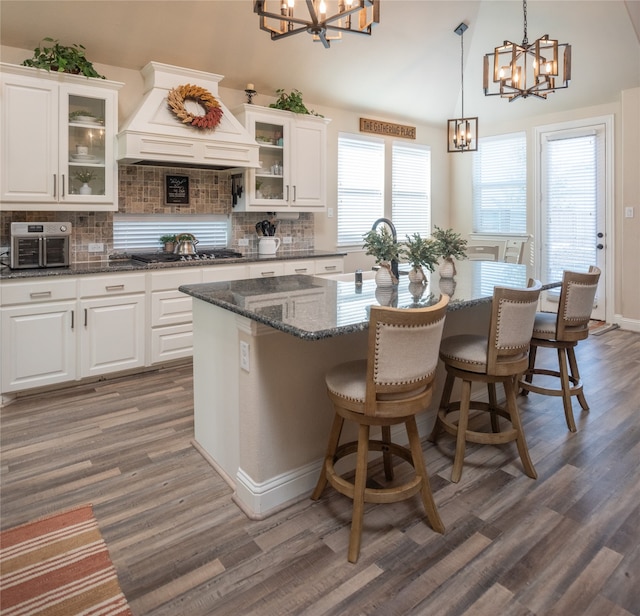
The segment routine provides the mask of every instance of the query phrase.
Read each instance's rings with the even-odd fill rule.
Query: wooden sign
[[[360,131],[370,133],[387,136],[398,137],[410,139],[416,139],[416,127],[392,123],[363,118],[360,118]]]
[[[189,205],[189,176],[165,175],[165,205]]]

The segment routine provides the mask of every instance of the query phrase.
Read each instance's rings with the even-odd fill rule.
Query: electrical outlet
[[[92,253],[99,252],[103,252],[104,250],[104,244],[102,243],[89,243],[88,246],[88,252]]]
[[[247,238],[243,238],[238,240],[238,244],[239,246],[243,246],[245,247],[249,245],[249,241]]]
[[[630,206],[632,207],[625,207],[625,218],[633,218],[634,216],[634,207]]]
[[[249,347],[249,343],[244,341],[240,341],[240,368],[247,372],[250,372]]]
[[[282,238],[282,243],[285,244],[291,244],[292,242],[292,237],[288,236]]]
[[[327,208],[327,217],[329,218],[333,218],[334,214],[334,212],[333,208]]]

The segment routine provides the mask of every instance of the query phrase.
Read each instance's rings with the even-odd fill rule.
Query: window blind
[[[478,151],[474,153],[473,166],[473,231],[481,233],[526,233],[526,133],[520,132],[478,139]]]
[[[397,231],[399,241],[404,241],[406,236],[418,232],[424,237],[430,236],[431,226],[430,214],[431,210],[430,203],[431,178],[430,169],[431,163],[429,147],[394,142],[392,148],[392,219]]]
[[[158,215],[135,215],[115,214],[113,221],[113,238],[115,251],[128,252],[136,250],[154,251],[161,248],[159,238],[163,235],[168,234],[191,233],[197,238],[199,247],[227,247],[229,237],[229,222],[226,215],[178,215],[174,216]]]
[[[545,135],[543,149],[543,181],[544,223],[546,230],[544,248],[545,277],[549,280],[560,280],[564,270],[584,271],[597,262],[596,247],[598,201],[604,198],[604,130],[598,131],[591,129],[579,134],[569,135],[563,133]]]
[[[338,245],[362,245],[364,234],[371,229],[373,222],[384,215],[384,141],[380,139],[362,139],[352,135],[340,134],[338,144],[338,230],[337,239]]]

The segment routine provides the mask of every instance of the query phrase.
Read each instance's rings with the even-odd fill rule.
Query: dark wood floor
[[[524,476],[514,447],[470,446],[461,483],[449,483],[453,440],[443,436],[438,446],[423,444],[436,502],[447,531],[439,536],[425,524],[418,501],[367,507],[361,557],[356,566],[346,562],[350,501],[328,489],[319,503],[305,500],[261,522],[249,521],[231,501],[229,488],[192,447],[192,382],[190,365],[20,399],[2,409],[2,529],[82,503],[91,503],[134,615],[179,616],[316,614],[589,616],[640,615],[640,335],[617,330],[580,342],[577,353],[592,411],[585,413],[576,408],[577,434],[567,432],[560,400],[534,395],[519,399],[532,458],[539,476],[535,481]]]

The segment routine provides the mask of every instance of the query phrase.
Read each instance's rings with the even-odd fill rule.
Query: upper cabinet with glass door
[[[255,138],[259,146],[260,169],[245,170],[245,190],[235,205],[236,211],[316,211],[326,207],[326,127],[330,120],[316,116],[306,115],[246,104],[233,112]]]
[[[39,69],[5,64],[0,64],[3,102],[1,113],[2,133],[1,141],[2,155],[0,179],[0,198],[4,210],[18,210],[117,211],[117,164],[115,158],[115,141],[117,129],[118,91],[122,84],[101,79],[47,72]]]

